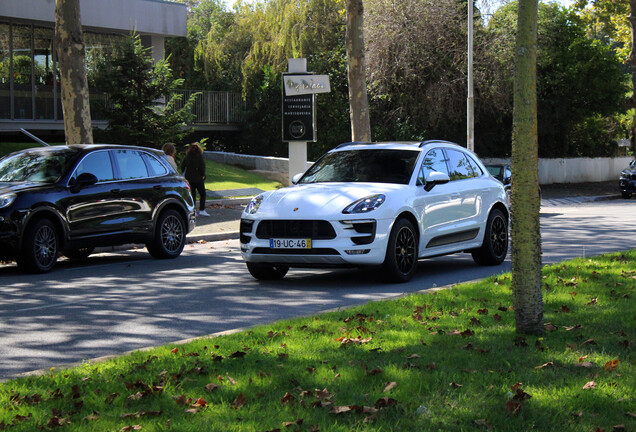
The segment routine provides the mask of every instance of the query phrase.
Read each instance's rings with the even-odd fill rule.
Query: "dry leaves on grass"
[[[583,390],[586,390],[595,389],[597,385],[597,383],[593,381],[589,381],[583,386]]]

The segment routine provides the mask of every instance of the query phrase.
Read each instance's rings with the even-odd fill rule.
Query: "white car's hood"
[[[258,211],[260,217],[279,216],[284,215],[289,218],[300,219],[311,219],[332,214],[342,214],[342,210],[356,200],[376,194],[385,194],[388,200],[392,193],[409,186],[395,184],[373,183],[317,183],[313,184],[302,184],[276,190],[266,195]]]

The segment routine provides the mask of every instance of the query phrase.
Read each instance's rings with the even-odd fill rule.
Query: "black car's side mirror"
[[[504,177],[503,184],[506,185],[512,184],[511,183],[511,179],[510,177],[506,177],[505,179]]]
[[[436,171],[432,171],[427,174],[425,181],[426,181],[424,188],[427,192],[433,189],[436,185],[448,183],[450,179],[448,175],[444,173]]]
[[[81,173],[75,180],[75,182],[71,186],[71,192],[75,193],[79,192],[83,188],[97,183],[98,179],[94,174],[90,173]]]

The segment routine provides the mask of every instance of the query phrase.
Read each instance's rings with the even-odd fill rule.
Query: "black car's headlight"
[[[629,174],[627,172],[623,171],[624,172],[621,172],[620,178],[623,179],[627,179],[629,178]]]
[[[17,195],[14,193],[8,193],[0,195],[0,208],[4,208],[7,207],[13,203],[16,198]]]
[[[263,200],[263,195],[257,195],[249,202],[244,211],[249,214],[255,214],[258,210]]]
[[[367,213],[376,209],[382,205],[386,199],[386,195],[381,194],[374,195],[362,198],[352,203],[348,206],[342,211],[345,214]]]

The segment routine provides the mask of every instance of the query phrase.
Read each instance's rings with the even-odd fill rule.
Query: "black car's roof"
[[[54,151],[66,149],[70,149],[80,151],[87,151],[101,149],[113,149],[136,150],[144,150],[159,153],[161,152],[157,149],[146,147],[130,145],[114,144],[71,144],[69,145],[57,145],[45,147],[34,147],[22,150],[20,150],[25,152],[32,151]]]

